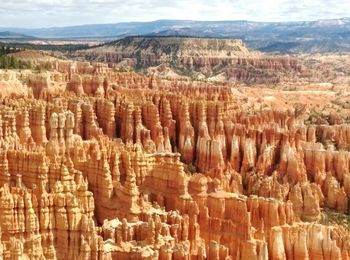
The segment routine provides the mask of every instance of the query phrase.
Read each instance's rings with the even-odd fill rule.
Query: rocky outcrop
[[[128,67],[133,66],[137,68],[149,68],[150,73],[165,77],[177,79],[181,79],[181,76],[175,73],[181,71],[183,75],[192,74],[199,79],[202,77],[217,81],[222,74],[225,80],[261,84],[275,84],[281,82],[284,75],[300,73],[304,70],[296,59],[291,58],[270,56],[249,50],[241,40],[231,39],[195,38],[187,37],[126,37],[126,38],[100,46],[86,50],[77,52],[74,56],[83,57],[88,60],[101,62],[114,63],[118,67]],[[164,67],[168,68],[166,72],[158,72]]]
[[[350,193],[350,172],[348,127],[344,123],[334,126],[306,125],[294,110],[260,109],[250,104],[251,100],[241,99],[226,85],[216,85],[200,82],[172,81],[130,73],[117,73],[103,65],[66,61],[53,64],[56,72],[47,72],[44,84],[40,74],[27,74],[33,96],[26,98],[20,95],[0,98],[0,258],[9,259],[268,259],[347,259],[350,253],[349,232],[341,226],[319,224],[323,206],[340,213],[347,213]],[[289,69],[290,63],[268,61],[268,65],[241,59],[241,63],[273,69]],[[221,63],[218,59],[188,61],[193,67],[198,62]]]

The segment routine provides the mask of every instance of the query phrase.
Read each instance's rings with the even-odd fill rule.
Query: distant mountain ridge
[[[33,39],[34,37],[20,33],[9,31],[0,31],[0,39],[25,39],[23,38],[29,39]]]
[[[290,53],[305,52],[346,52],[350,51],[350,18],[344,18],[340,19],[334,19],[299,22],[262,22],[240,21],[203,21],[181,20],[160,20],[149,22],[131,22],[111,24],[99,24],[63,27],[42,28],[36,29],[10,28],[0,28],[0,31],[7,31],[44,38],[94,38],[113,38],[118,39],[128,36],[138,35],[161,36],[182,36],[242,39],[248,47],[263,51],[272,52]]]

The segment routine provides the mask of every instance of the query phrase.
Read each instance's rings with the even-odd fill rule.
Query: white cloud
[[[148,21],[160,19],[181,19],[204,20],[239,20],[272,21],[315,20],[320,19],[345,17],[350,15],[350,0],[344,0],[230,0],[126,0],[20,0],[12,0],[0,4],[0,26],[35,27],[64,26],[69,25],[93,23],[112,23],[126,21]]]

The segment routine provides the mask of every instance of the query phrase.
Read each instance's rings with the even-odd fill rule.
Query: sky
[[[240,20],[263,21],[304,21],[350,17],[350,0],[6,0],[2,0],[0,4],[0,27],[16,27],[33,28],[90,24],[127,22],[134,21],[151,21],[161,19],[211,20]]]

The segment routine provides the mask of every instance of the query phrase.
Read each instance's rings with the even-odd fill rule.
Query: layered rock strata
[[[348,124],[339,124],[334,127],[322,125],[308,125],[292,110],[258,109],[244,110],[245,100],[235,96],[229,86],[212,85],[200,82],[170,81],[128,73],[117,73],[100,64],[57,62],[53,65],[56,71],[42,75],[28,74],[28,86],[34,95],[28,96],[0,97],[0,258],[9,259],[348,259],[350,254],[349,233],[344,227],[319,224],[323,207],[347,214],[350,195],[350,141]]]

